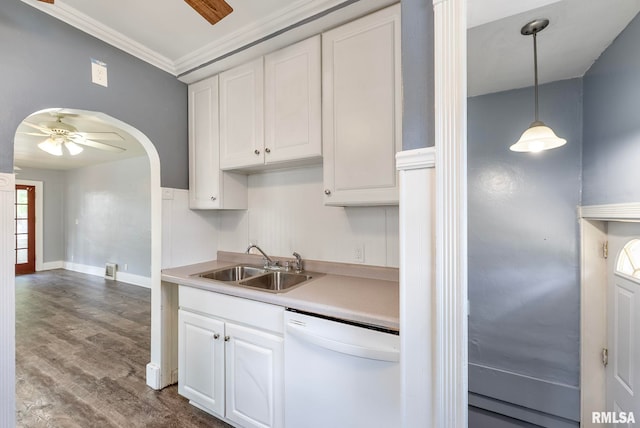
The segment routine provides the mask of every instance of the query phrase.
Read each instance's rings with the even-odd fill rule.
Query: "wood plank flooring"
[[[103,427],[231,427],[189,404],[187,400],[178,395],[175,385],[156,392],[145,385],[146,364],[150,361],[150,290],[96,277],[63,270],[54,270],[16,277],[16,359],[17,427]]]

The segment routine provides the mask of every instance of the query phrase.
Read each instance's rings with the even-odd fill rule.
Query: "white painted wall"
[[[364,265],[399,267],[399,218],[398,207],[328,207],[323,205],[323,182],[321,165],[301,168],[266,172],[249,175],[248,210],[234,211],[189,211],[186,192],[175,189],[163,189],[163,267],[172,267],[214,259],[217,250],[243,252],[250,243],[256,243],[269,255],[289,257],[296,250],[305,259],[353,263],[358,263],[354,256],[355,247],[364,248]]]
[[[219,217],[217,211],[199,210],[189,210],[189,204],[188,191],[180,189],[162,188],[162,268],[177,267],[215,259],[218,246]]]
[[[102,273],[106,262],[118,263],[118,273],[126,273],[146,278],[151,277],[151,231],[150,178],[149,159],[145,157],[138,157],[68,171],[66,175],[65,198],[65,228],[66,232],[65,245],[65,262],[70,263],[73,270],[92,272],[77,266],[96,267]]]

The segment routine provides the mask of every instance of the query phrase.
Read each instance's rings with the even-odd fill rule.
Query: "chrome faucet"
[[[295,268],[296,272],[301,272],[303,269],[303,262],[301,257],[299,253],[295,252],[293,252],[293,256],[296,258],[295,263]]]
[[[264,269],[279,266],[279,261],[275,261],[270,258],[261,248],[254,244],[252,244],[247,248],[246,253],[249,254],[251,249],[254,248],[258,250],[262,255],[264,259]]]

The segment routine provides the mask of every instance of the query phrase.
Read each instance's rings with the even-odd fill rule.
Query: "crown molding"
[[[178,75],[186,73],[206,63],[219,58],[287,28],[294,24],[341,5],[347,5],[360,0],[326,0],[322,1],[300,0],[293,3],[283,10],[279,10],[251,24],[240,28],[225,37],[216,40],[191,53],[184,56],[176,61],[175,66]]]
[[[117,31],[105,25],[59,0],[56,1],[55,5],[48,4],[34,0],[20,0],[23,2],[78,29],[142,60],[175,76],[176,72],[174,62],[168,58],[150,49]]]
[[[331,10],[359,2],[361,0],[297,0],[283,10],[279,10],[255,22],[240,28],[224,37],[217,39],[190,53],[174,61],[143,45],[68,5],[62,0],[57,0],[55,5],[48,4],[34,0],[20,0],[25,3],[78,29],[175,76],[187,73],[205,64],[242,49],[276,33],[283,31],[295,24],[318,17]]]

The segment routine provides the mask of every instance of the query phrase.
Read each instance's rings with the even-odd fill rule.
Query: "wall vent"
[[[105,273],[104,277],[107,279],[115,280],[117,268],[117,264],[113,263],[106,263],[105,269]]]

